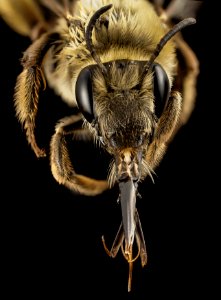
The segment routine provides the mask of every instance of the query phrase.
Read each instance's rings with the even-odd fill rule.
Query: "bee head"
[[[105,77],[97,65],[87,67],[80,72],[76,84],[76,99],[80,110],[88,122],[96,126],[98,135],[105,146],[110,153],[115,153],[117,149],[121,149],[129,147],[135,148],[140,147],[146,147],[151,141],[154,133],[154,129],[166,106],[170,91],[170,84],[166,73],[162,67],[158,64],[153,64],[152,71],[143,77],[143,69],[146,63],[142,61],[118,60],[103,64],[106,70]]]

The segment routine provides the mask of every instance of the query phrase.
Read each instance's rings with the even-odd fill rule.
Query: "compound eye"
[[[92,78],[92,73],[90,69],[91,68],[85,67],[80,73],[77,79],[76,84],[75,92],[77,104],[79,109],[87,121],[91,123],[94,119],[93,99]]]
[[[170,91],[170,85],[168,77],[164,69],[158,64],[154,64],[153,69],[154,78],[153,82],[154,86],[154,92],[155,110],[155,114],[159,119],[162,114],[168,100]]]

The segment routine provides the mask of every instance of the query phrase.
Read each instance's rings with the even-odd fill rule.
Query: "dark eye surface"
[[[91,70],[88,68],[84,68],[80,73],[77,79],[75,91],[77,104],[79,109],[87,121],[91,123],[92,122],[94,118],[93,101],[92,79],[92,77]]]
[[[161,116],[168,99],[170,90],[170,86],[168,77],[166,73],[162,67],[158,64],[154,64],[153,70],[154,74],[154,83],[153,81],[154,87],[155,107],[155,114],[158,118]]]

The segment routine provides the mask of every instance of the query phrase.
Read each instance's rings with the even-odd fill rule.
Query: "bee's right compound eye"
[[[160,118],[162,114],[168,100],[170,91],[170,85],[168,77],[164,69],[158,64],[154,64],[153,68],[154,80],[153,82],[154,86],[154,93],[155,111],[155,115],[159,118]]]
[[[92,78],[92,74],[90,68],[87,67],[82,70],[77,78],[75,91],[76,99],[78,106],[79,109],[87,121],[91,123],[94,119],[93,98]]]

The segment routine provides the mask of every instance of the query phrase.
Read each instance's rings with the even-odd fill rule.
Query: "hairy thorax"
[[[70,18],[69,25],[63,20],[58,20],[58,25],[55,29],[59,34],[61,38],[60,43],[55,44],[53,48],[48,52],[46,62],[44,66],[46,75],[50,86],[62,97],[62,99],[72,106],[76,106],[75,93],[75,83],[80,71],[85,67],[95,63],[86,47],[85,36],[85,30],[91,15],[100,7],[107,4],[112,3],[113,7],[110,11],[104,14],[97,22],[92,37],[93,43],[102,63],[122,59],[142,61],[148,61],[153,51],[166,31],[166,29],[157,16],[152,6],[149,2],[140,0],[138,1],[109,1],[101,0],[91,5],[90,9],[87,5],[87,1],[79,2],[75,8],[74,16]],[[156,60],[156,62],[160,63],[167,73],[171,84],[172,84],[172,78],[175,72],[176,65],[173,42],[168,42]]]

